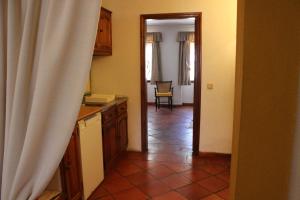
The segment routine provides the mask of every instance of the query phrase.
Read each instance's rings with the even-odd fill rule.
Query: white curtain
[[[100,10],[100,0],[1,0],[0,5],[0,139],[1,200],[15,200],[36,199],[44,190],[58,166],[68,144],[76,119],[84,90],[85,83],[90,69]]]

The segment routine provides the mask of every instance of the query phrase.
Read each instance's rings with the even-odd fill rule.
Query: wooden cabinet
[[[108,10],[104,8],[101,8],[100,17],[99,21],[98,28],[95,45],[94,50],[94,55],[97,56],[103,56],[112,55],[112,15],[111,11]]]
[[[102,128],[103,148],[104,168],[107,171],[112,165],[118,154],[117,139],[116,141],[117,135],[117,131],[116,110],[116,106],[112,106],[107,110],[103,112],[102,113]]]
[[[125,101],[117,106],[117,111],[118,115],[117,122],[117,127],[118,145],[118,152],[120,153],[124,151],[126,151],[128,143],[128,130],[127,123],[128,125],[127,118],[127,102]]]
[[[113,166],[114,162],[123,151],[126,151],[128,142],[127,125],[127,102],[125,101],[120,104],[114,105],[109,108],[105,111],[102,112],[102,126],[103,148],[104,168],[106,172]]]
[[[63,192],[63,199],[72,200],[81,200],[82,198],[83,185],[82,178],[81,166],[80,149],[80,145],[78,127],[76,126],[71,137],[69,144],[60,165],[61,176],[62,180]]]

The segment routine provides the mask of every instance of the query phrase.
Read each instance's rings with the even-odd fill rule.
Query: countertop
[[[85,118],[98,112],[101,112],[101,107],[95,106],[86,106],[82,105],[79,112],[77,119],[79,121]]]
[[[103,112],[109,109],[111,106],[118,105],[126,101],[127,101],[127,97],[119,97],[121,98],[117,98],[113,101],[106,104],[86,104],[81,106],[78,116],[77,120],[79,121],[85,118],[98,112]]]

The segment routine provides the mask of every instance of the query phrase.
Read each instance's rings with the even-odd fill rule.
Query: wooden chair
[[[172,98],[173,96],[173,92],[172,81],[156,81],[155,96],[155,100],[156,112],[159,107],[160,109],[160,103],[161,105],[160,98],[163,97],[167,97],[168,99],[168,105],[172,112],[173,102]]]

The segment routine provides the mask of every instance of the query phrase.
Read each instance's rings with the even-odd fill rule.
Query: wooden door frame
[[[202,19],[201,21],[202,12],[190,12],[188,13],[176,13],[154,14],[146,14],[140,16],[140,63],[140,77],[141,99],[141,148],[143,152],[147,152],[148,148],[148,138],[147,115],[147,82],[145,72],[145,37],[147,28],[146,25],[146,19],[181,19],[195,17],[195,68],[194,91],[193,114],[193,155],[199,154],[200,132],[201,94],[201,71],[202,65],[201,48],[202,42],[201,40],[202,36],[201,25]]]

